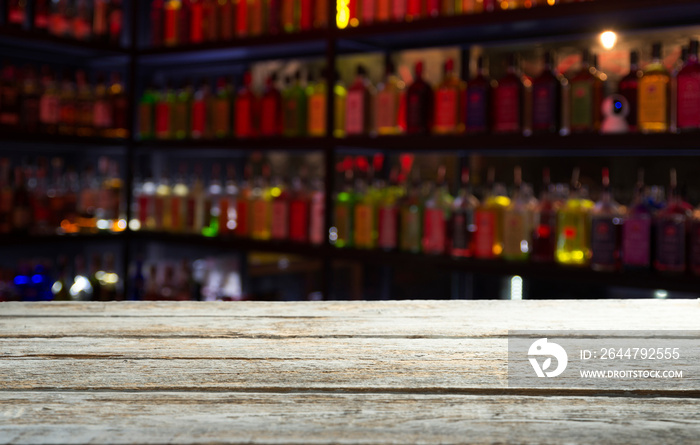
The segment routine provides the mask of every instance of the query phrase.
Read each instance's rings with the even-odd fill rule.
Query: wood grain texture
[[[100,303],[0,304],[0,443],[526,443],[696,443],[700,430],[700,380],[666,381],[662,389],[643,381],[624,386],[611,380],[593,389],[556,387],[514,388],[507,387],[508,329],[593,329],[698,330],[700,303],[695,300],[664,301],[607,300],[603,301],[436,301],[263,303]],[[695,355],[684,357],[677,365],[686,367],[700,362],[700,348]]]

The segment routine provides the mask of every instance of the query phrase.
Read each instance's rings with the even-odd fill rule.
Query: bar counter
[[[626,443],[696,443],[700,434],[700,384],[691,378],[683,387],[634,390],[614,386],[593,389],[550,386],[522,388],[508,386],[508,330],[536,329],[697,330],[700,324],[700,303],[696,300],[592,300],[588,301],[466,301],[163,303],[2,303],[0,311],[0,443],[227,443],[327,444],[332,443]]]

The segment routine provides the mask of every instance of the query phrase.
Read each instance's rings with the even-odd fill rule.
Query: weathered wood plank
[[[509,329],[643,329],[647,330],[676,329],[697,329],[700,316],[700,304],[695,300],[660,301],[652,300],[602,300],[594,301],[452,301],[257,303],[253,302],[214,303],[212,307],[202,303],[171,304],[165,303],[145,303],[31,304],[12,303],[0,305],[0,337],[118,336],[151,337],[249,337],[272,338],[297,337],[411,337],[438,338],[505,335]]]
[[[224,444],[257,443],[319,444],[334,443],[384,444],[395,443],[522,443],[554,444],[603,443],[607,444],[696,443],[700,433],[700,401],[695,399],[584,397],[539,397],[444,395],[332,394],[205,393],[35,392],[0,393],[0,443],[30,444],[35,443],[115,443],[220,443]]]

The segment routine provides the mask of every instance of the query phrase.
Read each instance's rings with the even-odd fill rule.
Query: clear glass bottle
[[[510,261],[524,261],[528,259],[530,255],[532,247],[532,243],[533,209],[535,205],[522,183],[522,172],[519,166],[514,169],[514,189],[510,204],[503,212],[503,258]]]
[[[621,232],[624,209],[614,201],[610,188],[609,168],[604,168],[602,174],[603,189],[600,198],[591,211],[591,262],[591,268],[598,271],[617,271],[620,267]]]
[[[476,231],[475,216],[475,212],[479,205],[479,201],[472,193],[470,181],[469,168],[463,167],[461,174],[461,186],[453,202],[451,222],[451,235],[450,254],[454,257],[470,257],[473,255],[474,243],[474,236]]]
[[[543,169],[543,183],[539,201],[535,209],[534,214],[532,238],[531,260],[538,262],[554,262],[554,257],[557,222],[557,215],[561,202],[557,200],[555,196],[552,196],[553,188],[550,179],[550,172],[548,168]]]

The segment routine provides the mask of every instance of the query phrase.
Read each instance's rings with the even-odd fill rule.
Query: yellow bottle
[[[670,94],[669,90],[670,86],[670,77],[661,60],[661,43],[654,43],[652,50],[652,62],[644,71],[643,77],[640,79],[638,89],[638,127],[643,132],[664,132],[668,131],[670,106],[669,102]]]
[[[347,89],[336,72],[336,82],[334,86],[334,108],[334,129],[333,133],[336,138],[341,138],[345,136],[345,113],[346,107]]]

